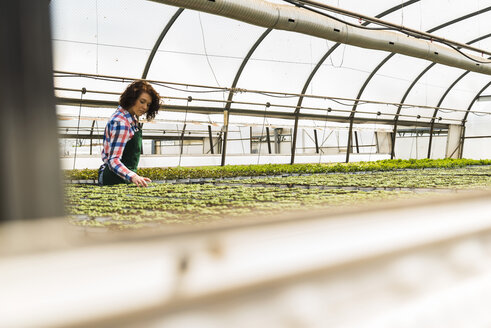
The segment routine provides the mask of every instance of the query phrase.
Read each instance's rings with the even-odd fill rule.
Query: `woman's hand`
[[[151,179],[144,177],[142,177],[138,175],[134,175],[131,179],[131,182],[138,186],[139,187],[148,187],[148,183],[152,182],[151,181]]]

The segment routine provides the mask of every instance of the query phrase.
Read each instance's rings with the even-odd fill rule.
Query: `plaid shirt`
[[[126,144],[134,135],[138,129],[136,119],[126,110],[119,106],[116,112],[112,115],[107,124],[105,130],[103,140],[102,159],[106,166],[107,164],[110,170],[114,172],[119,176],[124,179],[131,181],[131,178],[137,174],[130,170],[120,161]]]

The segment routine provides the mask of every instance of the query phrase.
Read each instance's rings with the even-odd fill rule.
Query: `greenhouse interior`
[[[253,327],[284,328],[350,327],[491,327],[491,263],[491,0],[380,0],[61,0],[39,1],[20,0],[0,3],[0,40],[9,49],[0,53],[1,102],[4,113],[0,224],[0,327],[149,327],[178,328]]]

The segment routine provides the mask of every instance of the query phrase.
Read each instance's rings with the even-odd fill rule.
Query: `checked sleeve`
[[[126,143],[130,140],[131,136],[130,127],[116,120],[111,122],[106,128],[106,132],[104,138],[104,150],[107,155],[107,163],[112,171],[125,180],[130,181],[132,177],[136,175],[136,173],[128,169],[121,161],[121,159]]]

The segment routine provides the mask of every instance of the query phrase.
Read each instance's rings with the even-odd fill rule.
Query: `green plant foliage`
[[[234,165],[203,167],[180,167],[158,168],[142,168],[138,169],[137,173],[153,180],[166,180],[190,178],[217,178],[247,176],[262,176],[286,174],[304,174],[338,172],[384,171],[391,171],[405,169],[440,168],[452,168],[463,167],[471,165],[491,165],[491,160],[451,159],[417,159],[399,160],[385,160],[366,162],[344,163],[310,164],[275,164],[253,165]],[[97,180],[97,170],[85,169],[81,170],[65,170],[65,178],[69,180]]]
[[[151,224],[200,224],[247,215],[269,215],[302,208],[323,208],[327,206],[348,206],[367,202],[372,200],[393,199],[404,195],[408,196],[414,194],[409,192],[390,192],[380,191],[368,193],[354,190],[326,190],[295,188],[257,187],[248,187],[236,185],[218,186],[211,184],[153,184],[148,188],[138,188],[131,185],[124,185],[108,187],[75,184],[66,186],[66,207],[73,223],[78,225],[99,227],[104,226],[118,227],[139,226]]]
[[[306,176],[295,176],[237,180],[231,180],[222,183],[247,184],[292,185],[351,187],[400,188],[420,188],[457,189],[480,188],[486,188],[491,186],[491,166],[480,166],[474,167],[447,169],[432,169],[401,171],[366,171],[369,173],[357,174],[317,174]]]
[[[204,184],[181,184],[153,183],[147,188],[139,188],[133,185],[121,185],[100,187],[92,185],[72,184],[66,186],[66,207],[73,223],[81,226],[123,228],[132,228],[152,225],[203,224],[225,219],[229,220],[246,215],[262,216],[300,209],[313,209],[331,207],[349,207],[373,201],[413,197],[426,197],[429,192],[434,193],[446,189],[491,188],[491,166],[475,166],[468,167],[427,169],[403,171],[367,171],[356,173],[318,173],[305,176],[270,177],[223,181]],[[422,193],[420,188],[426,188]]]

